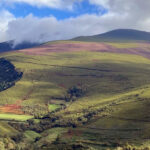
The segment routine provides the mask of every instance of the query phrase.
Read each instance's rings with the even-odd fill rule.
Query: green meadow
[[[52,111],[54,111],[60,108],[60,105],[56,104],[50,104],[49,106],[49,110]]]
[[[0,120],[7,120],[12,121],[10,120],[14,121],[12,120],[19,121],[27,121],[29,119],[33,118],[33,116],[26,115],[22,115],[10,114],[0,114]]]

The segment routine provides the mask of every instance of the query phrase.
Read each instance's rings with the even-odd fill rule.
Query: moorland
[[[83,39],[79,38],[66,41],[58,41],[48,42],[35,47],[19,50],[2,52],[0,56],[0,121],[0,149],[3,150],[47,150],[51,149],[66,150],[87,150],[112,149],[133,150],[144,150],[150,148],[150,112],[149,108],[150,104],[150,44],[147,39],[121,40],[114,41],[114,37],[99,41],[91,41]]]

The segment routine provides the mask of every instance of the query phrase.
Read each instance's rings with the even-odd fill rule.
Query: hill
[[[71,41],[75,41],[98,42],[125,42],[123,43],[129,42],[127,43],[136,42],[149,42],[150,40],[150,33],[148,32],[141,31],[129,29],[120,29],[116,30],[110,31],[109,32],[97,35],[89,36],[84,36],[78,37],[71,39]],[[14,41],[9,41],[1,43],[0,44],[0,52],[5,52],[17,50],[23,49],[30,48],[42,45],[42,44],[36,43],[24,42],[18,44],[14,46],[14,44],[13,46]],[[53,41],[51,42],[45,42],[48,43],[54,43]],[[46,44],[44,43],[43,43],[44,46]]]
[[[85,41],[90,42],[88,41],[99,42],[124,42],[122,41],[127,42],[133,42],[137,41],[146,42],[150,42],[150,33],[148,32],[136,30],[128,29],[116,29],[118,30],[109,31],[109,32],[97,35],[89,36],[83,36],[72,39],[74,42],[74,40],[77,41]]]
[[[0,92],[0,127],[2,134],[0,138],[0,146],[8,147],[9,143],[15,148],[22,149],[40,150],[45,149],[59,149],[84,150],[91,149],[98,150],[117,149],[126,150],[130,149],[141,150],[149,149],[150,143],[150,119],[149,115],[150,95],[150,66],[150,44],[137,42],[100,42],[56,41],[43,44],[37,47],[5,53],[1,53],[0,60],[8,62],[0,66],[5,70],[1,72],[1,77],[5,77],[4,71],[7,74],[9,64],[14,65],[12,72],[22,72],[23,76],[12,86]],[[11,75],[10,71],[7,76]]]

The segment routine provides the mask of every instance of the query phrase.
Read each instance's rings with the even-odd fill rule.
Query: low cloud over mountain
[[[121,0],[89,0],[89,5],[95,5],[99,8],[101,13],[101,9],[106,9],[105,13],[92,14],[88,13],[80,15],[76,17],[69,17],[65,19],[59,19],[53,15],[53,16],[40,17],[33,14],[30,14],[26,16],[18,17],[8,10],[7,9],[8,6],[4,9],[0,11],[0,27],[0,41],[15,40],[16,45],[17,44],[23,41],[37,42],[41,43],[42,42],[53,40],[67,39],[82,35],[83,36],[88,35],[92,35],[105,32],[109,30],[120,28],[129,28],[150,31],[150,1],[134,0],[125,0],[127,1]],[[38,1],[30,0],[32,1],[26,0],[11,0],[11,4],[21,3],[25,3],[32,6],[37,7],[48,7],[58,9],[67,9],[67,11],[75,11],[74,8],[75,0],[70,1],[66,0],[64,1],[58,0],[46,1],[36,0]],[[6,0],[2,0],[1,5],[5,4],[10,5],[10,3]],[[83,0],[77,1],[82,4]]]

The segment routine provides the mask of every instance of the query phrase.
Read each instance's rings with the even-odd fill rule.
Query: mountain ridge
[[[105,33],[100,34],[91,36],[82,36],[71,39],[72,40],[77,41],[81,41],[92,42],[90,41],[97,42],[113,42],[117,41],[116,42],[120,41],[122,42],[137,41],[146,42],[150,42],[150,32],[143,31],[131,29],[115,29],[117,30],[112,30]]]
[[[144,42],[149,43],[150,41],[150,32],[142,31],[131,29],[117,29],[108,32],[96,35],[90,36],[83,36],[75,37],[75,38],[68,40],[71,41],[75,41],[92,42]],[[12,40],[13,41],[8,41],[0,43],[0,52],[5,52],[30,48],[34,47],[48,43],[50,43],[54,41],[49,42],[39,43],[23,42],[14,46],[14,41]]]

